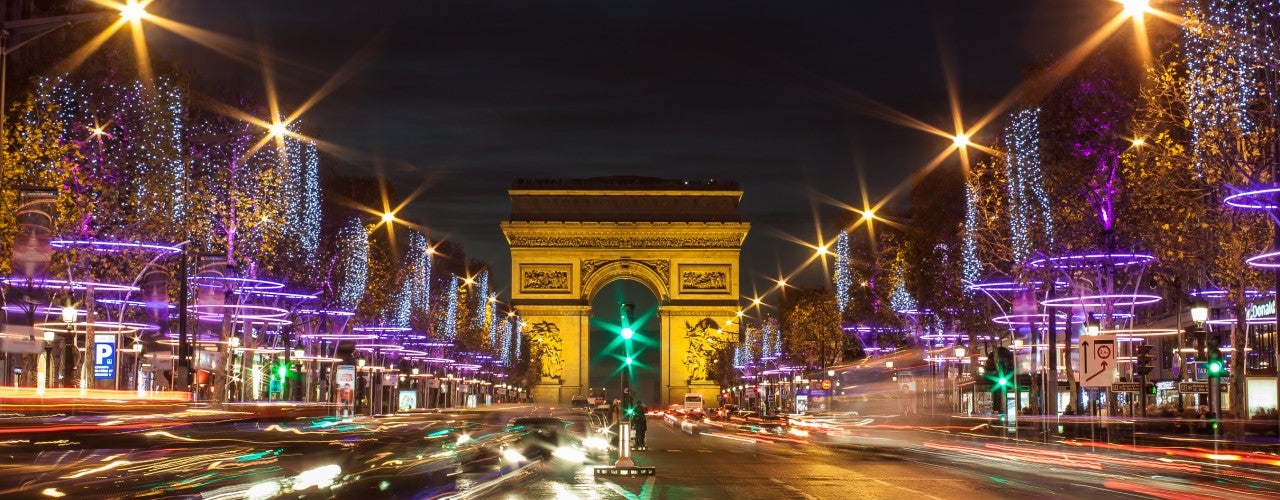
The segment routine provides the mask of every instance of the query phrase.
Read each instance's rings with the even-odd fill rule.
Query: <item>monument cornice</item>
[[[744,222],[605,222],[503,221],[500,226],[508,242],[513,248],[528,247],[661,248],[740,248],[750,228],[750,223]]]
[[[584,189],[512,189],[508,191],[510,196],[619,196],[632,197],[643,196],[647,197],[662,196],[694,196],[733,197],[740,200],[743,194],[743,190],[646,190],[642,191],[632,190],[606,190]]]

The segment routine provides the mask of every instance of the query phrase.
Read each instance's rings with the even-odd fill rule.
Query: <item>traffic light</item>
[[[1144,376],[1148,375],[1154,368],[1150,365],[1154,359],[1151,353],[1154,346],[1147,344],[1143,344],[1135,347],[1136,360],[1133,369],[1134,375]]]
[[[277,378],[282,379],[286,378],[288,368],[287,364],[283,361],[278,361],[276,367],[275,373]]]
[[[1220,340],[1217,335],[1209,339],[1207,356],[1206,371],[1209,377],[1217,378],[1222,376],[1225,372],[1225,365],[1220,347]]]

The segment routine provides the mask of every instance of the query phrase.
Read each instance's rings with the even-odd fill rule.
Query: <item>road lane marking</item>
[[[875,482],[886,486],[890,486],[896,488],[918,495],[937,500],[943,500],[942,498],[909,488],[874,478],[867,477]]]
[[[629,500],[650,500],[653,495],[656,477],[649,477],[643,484],[639,494],[632,493],[621,486],[609,480],[602,480],[602,482],[607,488]]]
[[[698,452],[703,453],[710,453],[713,451],[706,449],[699,449]]]
[[[682,452],[684,450],[676,449],[668,449],[667,452],[678,453],[678,452]]]
[[[816,497],[808,494],[800,490],[773,477],[769,477],[769,480],[774,483],[791,492],[803,497],[807,500],[816,500]]]

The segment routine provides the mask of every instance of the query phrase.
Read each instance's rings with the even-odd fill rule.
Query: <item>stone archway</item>
[[[627,177],[614,177],[567,181],[517,181],[509,191],[512,202],[511,219],[500,224],[511,248],[512,302],[522,316],[533,354],[541,363],[541,381],[531,389],[536,402],[563,403],[584,391],[590,357],[588,336],[592,297],[609,283],[626,278],[643,284],[658,298],[661,354],[660,388],[662,403],[681,401],[686,393],[695,392],[712,401],[720,388],[706,377],[707,350],[736,339],[736,334],[722,333],[718,324],[734,317],[739,307],[739,260],[741,245],[751,225],[740,218],[739,208],[742,192],[736,184]]]

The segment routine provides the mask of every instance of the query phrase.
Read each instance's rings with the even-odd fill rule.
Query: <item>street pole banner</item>
[[[109,379],[114,378],[116,343],[115,334],[94,334],[94,341],[93,353],[94,365],[94,379]]]
[[[1116,354],[1116,337],[1112,335],[1081,336],[1079,351],[1082,367],[1080,381],[1082,386],[1094,388],[1109,388],[1115,381],[1115,372],[1117,367]]]
[[[226,295],[226,283],[218,278],[226,277],[228,268],[227,260],[224,255],[206,254],[198,257],[196,276],[204,279],[197,281],[196,296],[197,304],[203,306],[218,306],[225,303]]]
[[[145,276],[143,282],[141,294],[148,318],[155,324],[159,325],[163,328],[167,325],[169,316],[169,300],[168,293],[170,273],[167,267],[158,263],[154,263]]]
[[[24,189],[19,194],[19,203],[16,214],[17,233],[12,248],[11,263],[13,272],[19,277],[31,279],[47,277],[52,256],[53,215],[56,208],[57,193],[53,190],[33,189]]]

